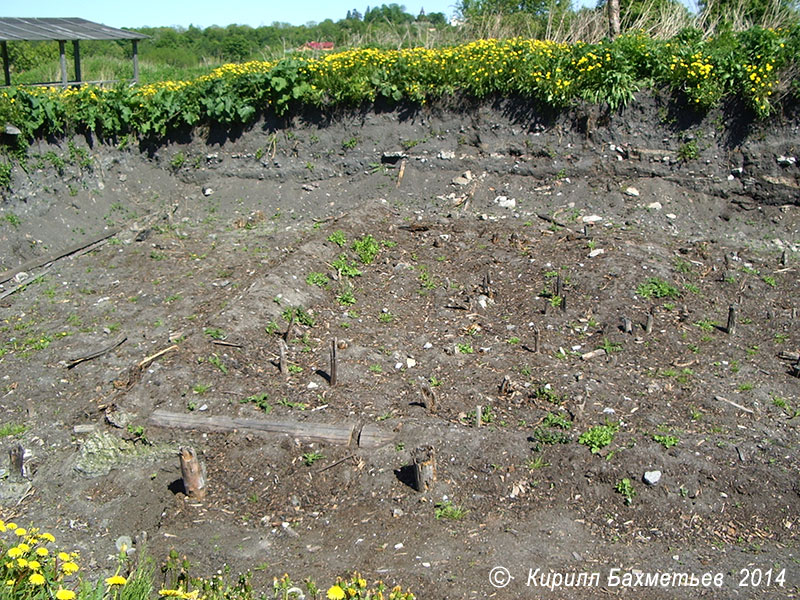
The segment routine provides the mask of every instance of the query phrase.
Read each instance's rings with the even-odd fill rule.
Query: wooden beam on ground
[[[364,436],[364,443],[373,444],[378,437],[376,431],[371,427],[365,426],[360,436],[356,436],[356,426],[352,424],[334,424],[282,421],[211,416],[190,415],[160,410],[155,410],[149,420],[151,425],[163,427],[215,432],[231,432],[236,431],[266,436],[275,435],[286,435],[304,442],[317,442],[341,445],[348,445]],[[390,439],[387,435],[379,439]]]

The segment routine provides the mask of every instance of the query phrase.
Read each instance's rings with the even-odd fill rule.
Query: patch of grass
[[[567,430],[571,429],[572,425],[571,421],[565,417],[564,413],[555,413],[549,412],[545,417],[542,422],[543,425],[549,427],[557,427],[562,429]]]
[[[654,441],[660,444],[666,449],[676,446],[679,442],[679,438],[671,435],[662,435],[656,434],[651,437]]]
[[[209,363],[213,365],[219,369],[223,374],[227,374],[228,370],[222,361],[220,357],[216,354],[212,354],[208,359]]]
[[[319,452],[309,452],[303,454],[301,458],[306,466],[312,466],[316,462],[324,458],[323,454]]]
[[[655,298],[667,298],[674,299],[680,297],[681,294],[678,288],[661,279],[656,277],[652,277],[642,284],[637,287],[636,294],[646,299]]]
[[[328,236],[327,241],[331,242],[335,244],[340,247],[345,247],[347,243],[346,237],[343,231],[339,230],[333,232]]]
[[[549,385],[544,385],[537,388],[532,394],[534,398],[546,400],[546,401],[556,405],[562,405],[566,400],[566,396],[557,394]]]
[[[693,324],[706,332],[710,332],[719,326],[718,322],[706,319],[698,321]]]
[[[361,262],[366,265],[371,264],[375,259],[380,251],[380,245],[371,234],[366,234],[352,243],[352,248],[358,256]]]
[[[696,140],[690,140],[679,147],[677,152],[678,158],[684,162],[690,160],[697,158],[699,151],[698,145]]]
[[[474,353],[474,348],[469,344],[459,343],[455,345],[458,353],[465,354],[470,354]]]
[[[494,415],[491,406],[487,406],[482,408],[481,417],[481,424],[491,424],[494,420]],[[463,419],[466,423],[473,424],[476,422],[476,410],[471,410],[473,411],[469,411]]]
[[[771,287],[776,287],[777,283],[776,284],[776,279],[772,276],[762,276],[762,281]]]
[[[350,285],[347,288],[342,290],[336,297],[338,303],[343,306],[351,306],[356,303],[356,299],[353,293],[353,289]]]
[[[16,229],[21,223],[21,219],[15,214],[10,212],[5,214],[2,218],[4,221]]]
[[[330,279],[326,274],[319,272],[312,272],[307,275],[305,280],[307,284],[320,287],[326,287],[330,283]]]
[[[240,403],[251,403],[263,411],[268,415],[273,409],[272,405],[268,401],[268,394],[264,393],[259,393],[250,396],[246,398],[240,400]]]
[[[296,322],[309,327],[315,327],[316,322],[313,316],[301,306],[294,307],[290,306],[282,310],[282,316],[287,322],[291,322],[292,318],[294,318]]]
[[[619,423],[608,422],[605,424],[592,427],[581,435],[578,440],[580,444],[588,446],[593,454],[597,454],[604,448],[611,444],[615,436],[619,429]]]
[[[348,260],[345,254],[341,254],[330,265],[338,272],[339,276],[352,277],[362,276],[362,272],[357,267],[354,262]]]
[[[204,394],[211,388],[211,384],[196,383],[192,389],[193,393],[200,395]]]
[[[549,445],[566,444],[570,442],[569,436],[562,432],[552,429],[538,427],[533,429],[531,435],[528,440],[534,444],[533,449],[535,452],[539,452],[542,448],[543,445]]]
[[[374,365],[370,365],[369,370],[371,372],[377,374],[383,373],[383,369],[381,365],[377,364],[372,364]]]
[[[289,372],[294,374],[298,374],[303,372],[303,368],[302,367],[298,365],[297,365],[292,364],[288,365],[288,370]]]
[[[27,426],[23,424],[18,424],[8,423],[6,424],[0,425],[0,438],[19,435],[23,433],[27,430]]]
[[[382,312],[379,316],[378,318],[381,323],[391,323],[395,318],[393,314],[389,312]]]
[[[531,471],[536,470],[550,466],[550,463],[546,462],[541,456],[536,456],[536,457],[529,459],[525,466]]]
[[[302,411],[306,410],[308,408],[308,404],[301,402],[294,402],[284,398],[278,402],[278,404],[287,407],[291,409],[296,409]]]
[[[207,335],[213,339],[218,340],[224,340],[226,336],[225,332],[221,329],[217,328],[207,327],[203,330],[205,335]]]
[[[623,496],[625,500],[625,504],[628,505],[632,504],[633,499],[636,494],[636,492],[629,478],[624,478],[615,485],[615,491]]]
[[[519,344],[521,341],[520,337],[512,336],[507,341],[508,344],[515,345]]]
[[[469,512],[462,507],[454,504],[449,500],[434,504],[434,517],[438,520],[445,519],[456,520],[460,520]]]
[[[754,384],[750,382],[747,382],[740,384],[737,389],[741,392],[748,391],[752,391],[750,390],[754,389]]]
[[[623,347],[622,344],[612,342],[606,338],[604,338],[602,344],[598,346],[598,349],[602,349],[609,355],[613,353],[621,351]]]

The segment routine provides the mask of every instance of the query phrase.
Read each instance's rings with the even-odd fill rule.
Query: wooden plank
[[[385,445],[393,441],[395,437],[394,433],[386,430],[382,429],[373,423],[367,423],[362,428],[358,436],[358,446],[364,448],[377,448]]]
[[[261,435],[285,435],[293,437],[305,442],[319,442],[343,445],[349,445],[354,437],[355,426],[351,424],[338,425],[317,423],[308,423],[285,421],[270,421],[220,416],[208,416],[190,415],[160,410],[155,410],[149,420],[152,425],[169,428],[174,428],[216,432],[228,432],[237,431]]]
[[[119,229],[113,229],[88,239],[54,254],[41,258],[35,258],[28,261],[19,266],[6,271],[0,274],[0,283],[4,283],[12,278],[20,272],[39,267],[75,253],[99,242],[104,241],[118,233]]]

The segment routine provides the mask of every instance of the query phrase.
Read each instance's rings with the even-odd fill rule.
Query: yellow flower
[[[117,574],[111,577],[105,579],[105,583],[109,586],[119,585],[121,586],[127,584],[127,579],[122,576]]]
[[[327,594],[327,598],[330,600],[343,600],[345,597],[345,592],[339,585],[335,585],[328,589]]]
[[[67,575],[71,575],[79,570],[79,566],[75,563],[71,561],[62,564],[61,567],[62,571]]]
[[[49,542],[54,543],[55,541],[55,537],[51,534],[46,532],[41,535],[41,537]]]
[[[43,547],[40,547],[36,549],[36,554],[41,557],[47,557],[49,553],[48,549]]]
[[[66,553],[62,551],[58,553],[58,559],[65,562],[70,560],[70,556]]]
[[[6,580],[6,585],[9,586],[14,586],[14,580]]]
[[[27,530],[25,528],[19,527],[20,528],[16,528],[14,533],[19,537],[21,537],[27,534]]]
[[[6,527],[10,530],[14,530],[17,529],[17,524],[16,524],[12,522],[8,522],[10,523],[6,523]]]
[[[37,570],[41,568],[41,564],[37,560],[33,560],[28,562],[28,567],[32,570]]]
[[[15,546],[15,547],[10,548],[7,553],[8,557],[14,559],[18,558],[22,556],[23,552],[19,547]]]
[[[17,561],[18,566],[22,568],[24,568],[28,566],[28,561],[24,558],[18,558]]]
[[[39,573],[33,573],[29,578],[30,583],[34,585],[41,585],[45,583],[45,578]]]
[[[55,595],[57,600],[74,600],[75,596],[75,592],[59,588]]]

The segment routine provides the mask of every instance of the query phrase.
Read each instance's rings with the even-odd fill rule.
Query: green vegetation
[[[27,426],[23,424],[18,424],[9,423],[0,425],[0,438],[11,436],[19,435],[23,433],[27,430]]]
[[[343,231],[337,230],[332,233],[328,236],[327,241],[334,243],[339,247],[343,247],[347,244],[347,240],[345,235]]]
[[[305,280],[307,284],[316,286],[321,287],[326,287],[330,283],[330,279],[326,274],[319,272],[312,272],[308,274]]]
[[[454,504],[449,500],[434,504],[434,517],[438,520],[443,519],[460,520],[469,512],[460,506]]]
[[[273,407],[268,401],[268,394],[264,393],[259,393],[250,396],[241,400],[240,399],[240,403],[251,403],[263,411],[268,414],[272,411]]]
[[[316,462],[324,458],[324,454],[317,452],[310,452],[302,454],[302,460],[306,466],[312,466]]]
[[[619,424],[607,422],[605,425],[598,425],[591,428],[582,434],[579,438],[579,443],[588,446],[593,454],[597,454],[604,448],[611,444],[619,428]]]
[[[205,124],[252,124],[265,110],[281,115],[307,107],[322,109],[357,106],[376,101],[423,103],[456,93],[470,98],[518,97],[558,111],[581,102],[606,103],[614,109],[633,100],[635,92],[645,87],[668,90],[681,103],[700,113],[733,98],[741,100],[753,115],[764,118],[776,111],[772,98],[780,92],[796,99],[800,88],[790,75],[796,69],[800,52],[800,24],[778,29],[752,28],[741,32],[722,27],[713,35],[687,26],[657,37],[637,30],[612,39],[570,43],[530,38],[530,27],[523,27],[526,37],[513,37],[515,26],[503,32],[481,32],[480,16],[472,12],[475,19],[468,28],[450,28],[443,24],[442,48],[426,49],[420,38],[428,35],[429,22],[407,23],[406,32],[394,28],[399,43],[345,50],[320,57],[313,53],[294,52],[278,59],[225,64],[211,71],[185,68],[199,63],[199,57],[218,56],[221,60],[243,61],[252,56],[265,56],[264,47],[286,41],[289,30],[266,28],[191,29],[184,34],[166,28],[153,30],[154,38],[142,43],[142,58],[148,54],[172,65],[149,77],[150,84],[101,88],[89,85],[78,88],[12,87],[0,92],[0,120],[18,126],[24,140],[71,131],[91,131],[106,138],[132,136],[164,136],[167,132]],[[59,60],[45,44],[10,44],[16,82],[26,81],[26,69],[34,79],[47,79]],[[96,51],[109,63],[122,62],[124,51],[117,43],[85,43],[82,52],[89,73],[89,57]],[[346,26],[351,33],[364,23],[363,19],[345,19],[338,30],[331,21],[322,36],[336,38]],[[76,149],[71,158],[81,168],[92,163]],[[695,152],[689,141],[680,154],[688,159]],[[300,31],[298,46],[309,39],[310,31]],[[528,16],[538,23],[548,11],[544,5],[542,14]],[[217,43],[211,54],[199,48]],[[468,41],[470,35],[494,38]],[[173,169],[184,164],[176,154]],[[6,168],[0,174],[0,183],[8,179]]]
[[[680,297],[680,292],[678,288],[661,279],[656,277],[652,277],[638,287],[636,293],[643,298],[647,299],[654,298],[668,298],[672,299]]]
[[[679,443],[679,439],[677,437],[670,435],[662,435],[656,434],[651,437],[654,441],[660,444],[666,449],[670,448],[677,445]]]
[[[346,255],[342,254],[330,264],[337,271],[340,276],[351,277],[361,276],[362,272],[357,267],[354,262],[348,260]]]
[[[630,505],[633,499],[636,494],[636,492],[629,478],[624,478],[618,482],[615,487],[615,491],[623,496],[625,500],[625,504]]]
[[[366,234],[361,238],[354,241],[351,248],[356,252],[361,262],[366,265],[371,264],[377,256],[380,250],[380,245],[371,234]]]

